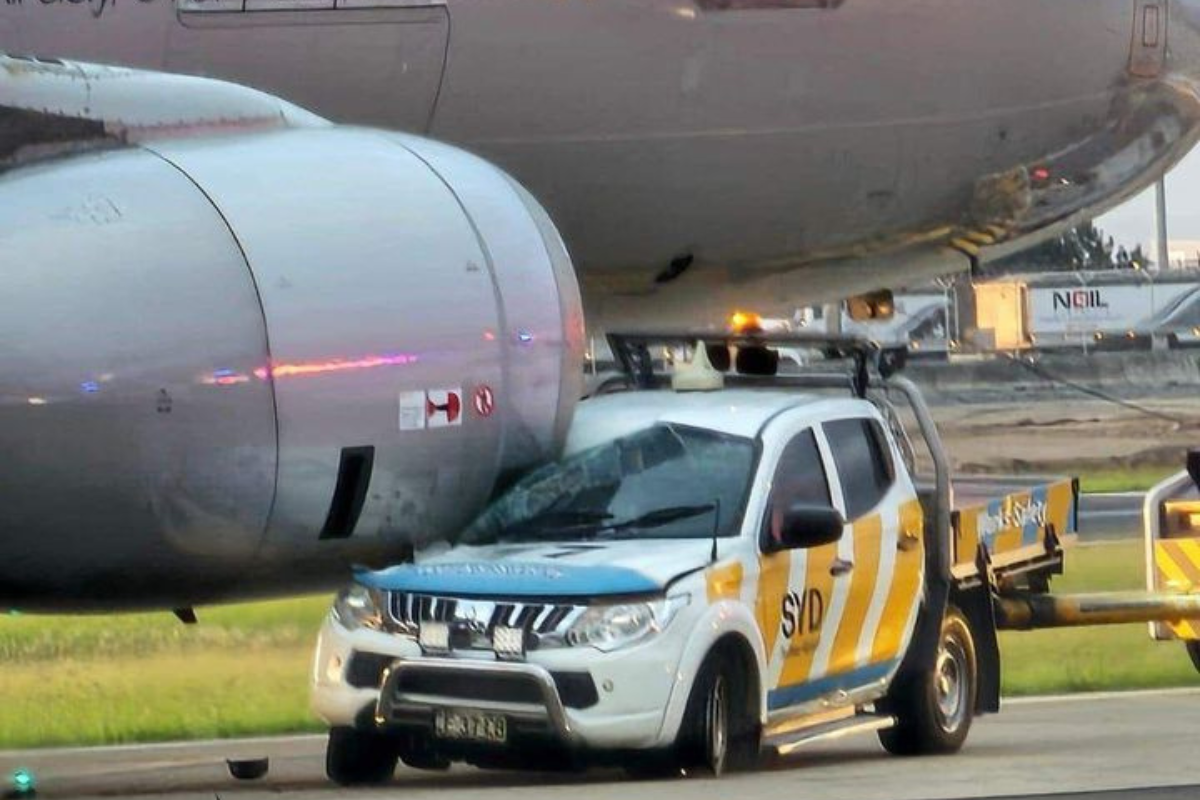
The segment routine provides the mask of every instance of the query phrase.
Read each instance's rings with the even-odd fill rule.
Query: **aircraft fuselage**
[[[844,257],[881,255],[983,232],[983,243],[1027,240],[1064,220],[1104,209],[1142,187],[1182,155],[1195,137],[1197,110],[1191,82],[1200,68],[1193,0],[639,0],[7,0],[0,8],[0,50],[213,76],[267,90],[337,121],[415,131],[471,149],[510,171],[544,203],[564,235],[585,281],[638,290],[687,256],[699,267],[779,271]],[[874,281],[894,284],[883,258]]]

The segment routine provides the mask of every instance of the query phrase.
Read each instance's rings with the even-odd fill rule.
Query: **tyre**
[[[680,777],[683,773],[680,762],[674,752],[657,752],[638,753],[626,759],[622,769],[630,779],[645,781],[662,780]]]
[[[330,730],[326,755],[326,772],[331,781],[343,786],[368,785],[385,783],[392,778],[399,757],[394,741],[380,735],[346,727],[340,727]]]
[[[415,736],[401,744],[397,750],[398,758],[405,766],[415,769],[434,771],[444,771],[449,769],[451,765],[450,760],[430,747],[427,742],[420,742]]]
[[[1187,652],[1195,668],[1200,672],[1200,641],[1187,641],[1186,646]]]
[[[947,611],[942,627],[938,651],[933,669],[893,687],[883,707],[897,719],[897,726],[879,733],[880,742],[888,752],[898,755],[952,754],[961,748],[966,739],[973,720],[978,687],[978,674],[975,644],[969,623],[959,610],[951,606]]]
[[[747,700],[753,679],[737,659],[726,650],[717,650],[708,656],[696,678],[685,711],[676,746],[677,765],[685,772],[700,771],[719,776],[728,771],[750,768],[757,761],[761,732],[755,710]]]

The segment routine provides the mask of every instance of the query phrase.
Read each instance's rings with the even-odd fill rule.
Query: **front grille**
[[[495,674],[439,670],[435,668],[424,669],[409,666],[396,676],[394,690],[401,694],[418,694],[465,702],[480,701],[534,705],[545,705],[540,684],[531,676],[519,674]],[[588,672],[553,672],[552,676],[563,704],[567,708],[584,709],[595,705],[599,699],[594,681]]]
[[[491,650],[491,634],[497,626],[520,628],[529,634],[528,639],[534,647],[539,637],[560,636],[585,607],[575,605],[532,602],[503,602],[439,597],[405,592],[389,592],[387,607],[391,623],[401,629],[413,630],[423,622],[446,622],[452,630],[451,641],[453,649]]]
[[[408,694],[421,694],[470,701],[488,701],[539,705],[543,704],[542,692],[535,679],[522,675],[480,674],[407,668],[397,676],[395,687],[398,692]]]

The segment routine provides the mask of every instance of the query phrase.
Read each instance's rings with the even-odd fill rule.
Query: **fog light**
[[[326,672],[326,677],[328,681],[335,683],[341,680],[342,676],[343,661],[340,655],[334,654],[328,661]]]
[[[524,655],[524,644],[525,634],[523,629],[503,626],[497,626],[493,633],[493,649],[499,657],[518,658]]]
[[[448,624],[441,622],[423,622],[420,626],[418,636],[419,644],[423,650],[446,652],[450,651],[450,630]]]

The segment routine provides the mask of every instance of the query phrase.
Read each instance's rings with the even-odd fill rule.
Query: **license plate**
[[[507,739],[507,719],[502,715],[468,710],[448,709],[435,710],[434,723],[434,732],[437,737],[445,739],[497,743],[504,743]]]

